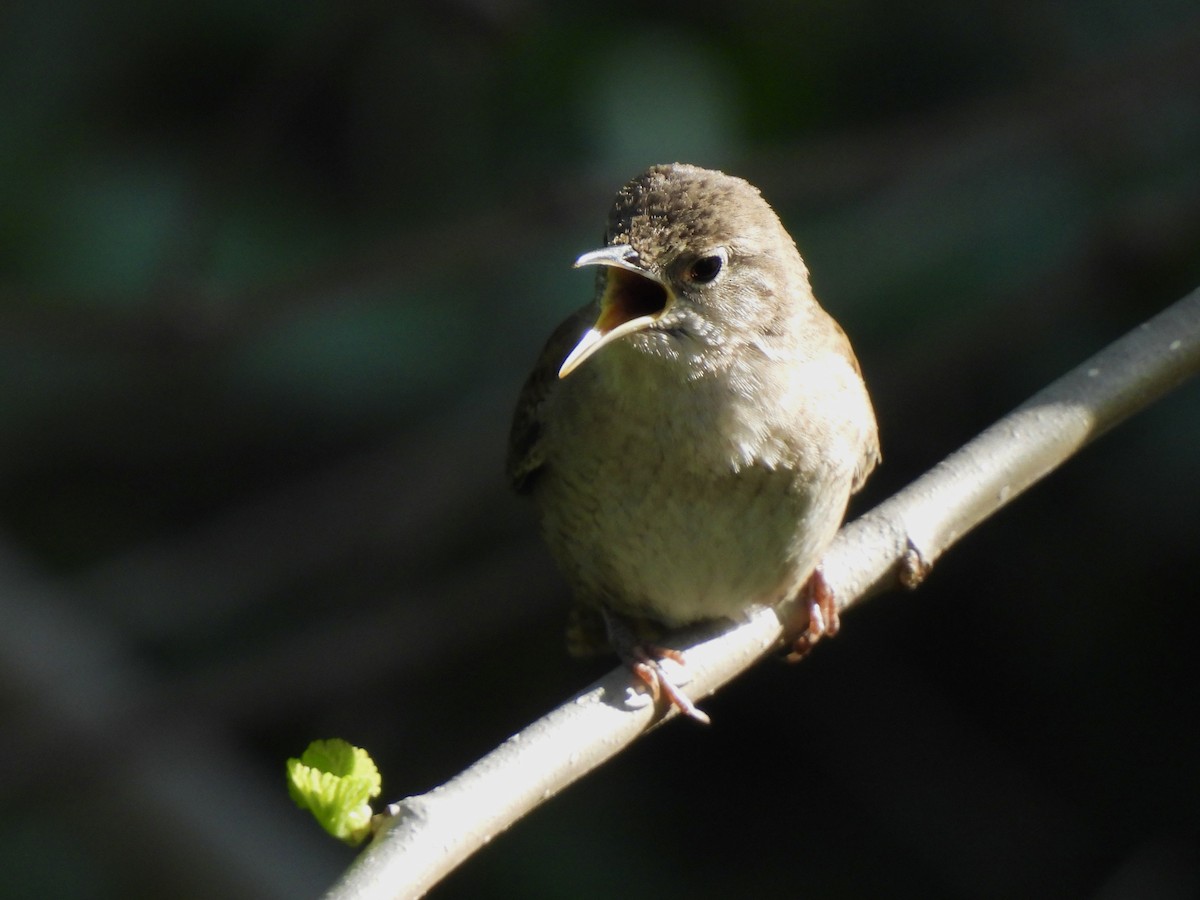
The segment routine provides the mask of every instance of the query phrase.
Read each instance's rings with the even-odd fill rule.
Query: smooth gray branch
[[[1077,452],[1081,447],[1200,371],[1200,293],[1198,289],[1050,385],[896,495],[842,529],[823,561],[823,572],[843,609],[899,581],[912,582],[962,536]],[[329,900],[419,897],[469,856],[524,815],[676,713],[638,704],[629,672],[621,666],[517,734],[449,782],[429,792],[394,804],[373,842],[326,895]],[[689,631],[676,646],[686,646],[689,696],[708,696],[782,642],[781,616],[772,610],[760,610],[718,631]]]

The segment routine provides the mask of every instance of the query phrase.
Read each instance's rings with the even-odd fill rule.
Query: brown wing
[[[570,316],[556,328],[543,348],[533,369],[522,388],[513,417],[509,438],[506,472],[511,485],[520,494],[531,490],[534,479],[545,463],[541,445],[543,408],[546,400],[558,385],[558,371],[563,361],[599,315],[595,303],[590,303]]]
[[[851,487],[851,493],[857,493],[863,486],[868,477],[882,459],[877,424],[869,393],[866,392],[866,401],[870,414],[870,426],[869,433],[861,449],[861,454],[855,472]],[[850,357],[861,379],[861,366],[851,350]],[[849,344],[847,339],[847,348],[849,351]]]
[[[862,455],[857,466],[851,488],[851,493],[857,493],[862,487],[870,474],[881,461],[881,453],[877,431],[872,433],[872,439],[864,446]]]
[[[869,433],[861,449],[861,454],[857,463],[851,487],[851,493],[857,493],[863,486],[868,477],[881,460],[881,454],[877,426],[869,394],[867,392],[866,399],[870,415]],[[844,330],[836,321],[830,318],[835,330],[832,336],[839,351],[847,356],[860,380],[863,380],[861,367]]]

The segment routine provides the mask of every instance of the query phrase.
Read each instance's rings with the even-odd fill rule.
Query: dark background
[[[724,169],[758,184],[797,238],[822,300],[853,336],[880,414],[885,461],[856,508],[888,496],[1054,377],[1200,284],[1200,17],[1193,0],[1039,2],[546,4],[516,0],[322,5],[213,0],[183,4],[47,2],[0,10],[0,807],[0,894],[17,897],[316,897],[353,856],[318,832],[285,795],[284,761],[316,737],[340,736],[370,748],[382,766],[388,800],[437,785],[610,666],[569,661],[560,641],[566,591],[536,537],[531,509],[507,492],[501,468],[511,404],[543,338],[593,285],[569,263],[598,242],[611,193],[646,164],[682,160]],[[953,549],[917,594],[889,593],[863,606],[801,667],[767,662],[706,703],[713,727],[674,722],[517,825],[435,890],[434,898],[678,897],[1167,898],[1200,896],[1200,536],[1200,394],[1192,384],[1106,437]]]

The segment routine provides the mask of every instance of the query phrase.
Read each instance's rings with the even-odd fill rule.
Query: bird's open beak
[[[599,317],[562,363],[558,375],[563,379],[598,350],[625,335],[645,329],[658,320],[671,303],[671,296],[664,284],[636,263],[637,253],[627,245],[614,245],[583,254],[574,263],[575,267],[600,265],[608,267],[606,287],[600,302],[601,310]]]

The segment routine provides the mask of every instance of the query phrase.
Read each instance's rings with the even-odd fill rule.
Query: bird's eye
[[[724,264],[724,257],[719,253],[699,258],[692,263],[687,271],[687,278],[689,282],[696,284],[706,284],[714,281],[721,271]]]

